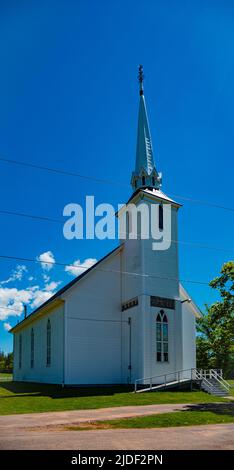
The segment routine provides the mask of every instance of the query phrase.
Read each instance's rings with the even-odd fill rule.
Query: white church
[[[161,189],[161,176],[156,169],[143,89],[143,75],[141,65],[139,71],[140,96],[135,170],[131,178],[132,194],[129,201],[137,207],[143,202],[150,207],[155,204],[160,206],[159,229],[163,229],[164,207],[170,204],[171,212],[171,244],[167,250],[152,250],[152,239],[129,239],[121,240],[118,247],[59,291],[52,297],[10,330],[14,335],[14,371],[13,376],[15,381],[41,382],[68,385],[103,384],[128,384],[142,378],[149,382],[148,378],[154,377],[196,367],[195,328],[195,319],[200,316],[199,310],[179,281],[177,220],[180,204],[168,197]],[[160,377],[155,379],[155,383],[162,383]]]

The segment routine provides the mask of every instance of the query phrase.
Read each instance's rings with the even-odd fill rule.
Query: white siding
[[[134,383],[134,381],[142,375],[142,361],[143,357],[142,340],[142,330],[140,322],[141,320],[141,316],[140,314],[141,310],[140,305],[126,310],[123,313],[123,330],[122,351],[123,371],[123,375],[126,379],[125,381],[128,383]],[[129,325],[128,320],[130,317],[131,325]],[[132,366],[130,371],[129,366]],[[130,338],[130,333],[131,335],[131,341]]]
[[[172,372],[183,368],[182,313],[181,304],[179,298],[178,245],[174,243],[166,250],[152,250],[152,239],[144,240],[126,240],[122,256],[122,269],[127,273],[123,275],[122,287],[123,297],[126,301],[133,297],[138,296],[139,300],[139,305],[134,316],[135,318],[135,326],[133,323],[133,337],[132,346],[133,368],[132,375],[134,379],[153,376]],[[150,296],[155,296],[164,297],[175,300],[175,309],[163,309],[168,318],[169,332],[169,362],[156,362],[156,317],[161,308],[151,307],[150,302]],[[176,208],[172,206],[171,215],[171,236],[172,240],[177,240],[177,220],[178,212]],[[144,199],[143,202],[149,205],[155,202],[150,202]],[[132,313],[131,310],[126,311],[126,315]],[[130,272],[135,273],[134,275],[127,274]],[[156,382],[163,380],[159,378]]]
[[[190,308],[189,303],[185,302],[182,306],[183,333],[183,369],[194,368],[196,367],[196,321],[195,317]]]
[[[14,380],[21,381],[55,383],[63,383],[63,306],[59,306],[51,312],[41,318],[36,319],[30,324],[15,334],[14,347]],[[51,366],[46,366],[47,342],[47,320],[50,319],[51,325]],[[31,331],[32,327],[34,331],[34,367],[31,369]],[[20,333],[22,336],[22,366],[20,370],[19,366],[19,341]]]
[[[121,344],[122,340],[121,323],[121,314],[120,267],[120,257],[118,252],[117,252],[82,279],[68,291],[64,295],[65,302],[66,332],[66,350],[65,383],[70,384],[92,384],[120,383],[126,381],[126,374],[122,378],[122,369],[121,359],[122,355]],[[110,272],[113,270],[118,272]]]

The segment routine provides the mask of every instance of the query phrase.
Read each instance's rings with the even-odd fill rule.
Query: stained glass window
[[[156,319],[156,349],[157,361],[160,362],[168,362],[168,320],[166,315],[165,315],[163,310],[161,310]]]

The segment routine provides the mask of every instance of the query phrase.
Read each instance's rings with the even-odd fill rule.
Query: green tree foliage
[[[234,345],[234,262],[231,261],[224,264],[221,270],[221,275],[210,282],[211,287],[218,290],[220,295],[220,299],[210,306],[206,306],[206,312],[198,322],[197,353],[197,367],[205,369],[210,368],[222,368],[225,374],[229,375],[234,367],[233,349]]]
[[[8,353],[6,354],[2,351],[0,351],[0,373],[1,371],[8,372],[12,372],[13,368],[13,353]]]

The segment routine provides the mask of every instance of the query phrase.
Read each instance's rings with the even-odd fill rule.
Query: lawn
[[[12,374],[10,373],[0,373],[0,382],[6,380],[12,380]]]
[[[148,428],[171,427],[183,426],[202,425],[211,424],[234,423],[234,413],[233,408],[226,407],[226,409],[220,409],[218,405],[217,410],[209,411],[184,411],[154,415],[132,418],[127,418],[86,423],[76,426],[66,426],[66,430],[73,430],[77,431],[84,430],[111,429],[123,428],[127,429],[136,428]]]
[[[230,396],[233,396],[234,398],[234,380],[228,380],[229,384],[231,384],[232,387],[230,389]]]
[[[92,409],[133,405],[164,404],[191,403],[200,403],[225,402],[225,399],[215,397],[200,391],[169,391],[135,394],[126,386],[104,387],[74,388],[66,388],[62,389],[60,386],[43,384],[37,384],[18,382],[0,382],[0,415],[41,412],[86,409]]]

